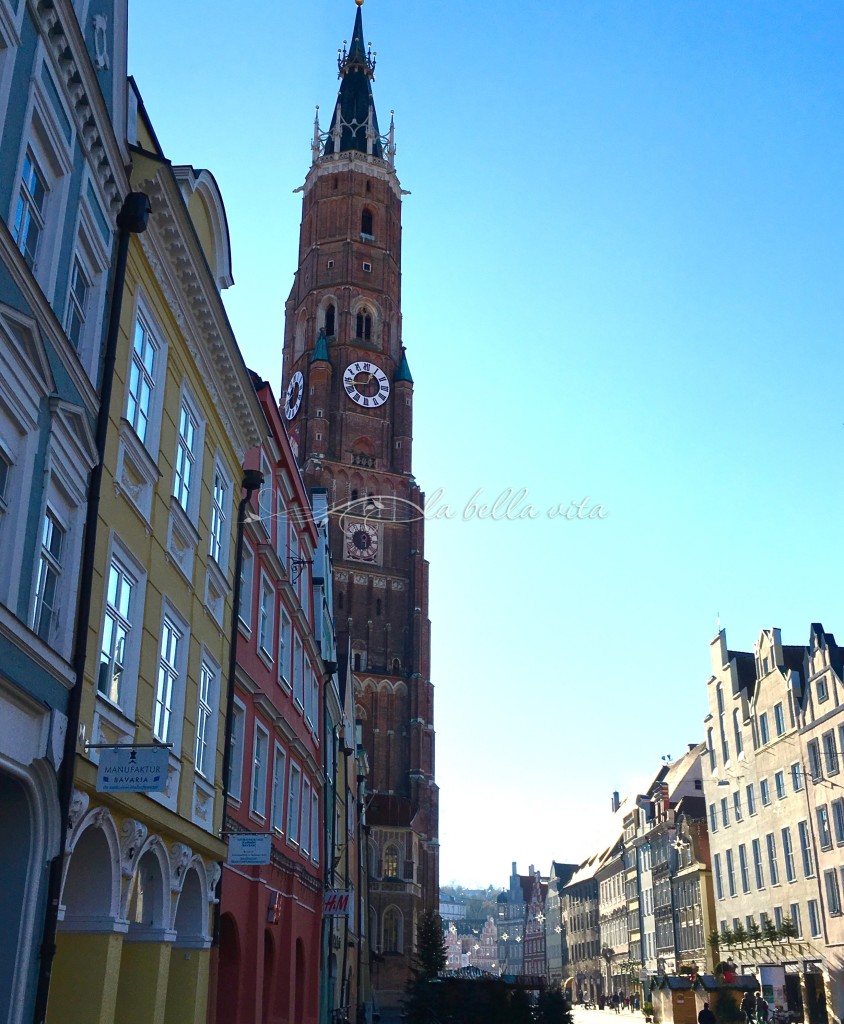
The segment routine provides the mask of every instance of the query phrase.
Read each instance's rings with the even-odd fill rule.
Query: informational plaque
[[[241,833],[234,833],[229,835],[227,863],[231,865],[264,865],[270,863],[271,853],[271,834]]]
[[[99,761],[97,781],[97,792],[164,792],[167,786],[169,749],[165,746],[135,749],[124,747],[104,748],[99,751]]]

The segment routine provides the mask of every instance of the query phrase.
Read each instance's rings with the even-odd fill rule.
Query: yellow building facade
[[[220,289],[232,284],[225,214],[216,184],[209,172],[173,166],[164,158],[138,97],[140,115],[132,133],[132,189],[148,194],[153,209],[147,231],[130,242],[99,516],[95,570],[88,581],[92,595],[84,692],[76,759],[76,785],[70,816],[58,936],[48,1014],[49,1024],[197,1024],[206,1018],[216,887],[225,850],[222,840],[222,767],[236,521],[245,451],[261,442],[262,415],[220,299]],[[96,791],[100,744],[169,744],[167,786],[164,793],[106,793]]]

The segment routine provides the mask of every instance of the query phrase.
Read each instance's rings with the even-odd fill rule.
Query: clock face
[[[378,551],[378,533],[375,527],[370,524],[359,521],[352,521],[346,527],[346,554],[348,558],[363,561],[375,561]]]
[[[390,395],[390,386],[387,376],[376,364],[366,361],[359,361],[350,364],[346,369],[343,376],[343,382],[344,388],[349,398],[358,405],[365,408],[376,408],[382,405]]]
[[[284,412],[287,420],[292,420],[296,415],[301,405],[304,387],[304,378],[301,371],[297,371],[291,378],[286,391],[284,403]]]

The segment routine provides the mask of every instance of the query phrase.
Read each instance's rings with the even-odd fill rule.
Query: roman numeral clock
[[[365,408],[377,408],[386,402],[390,393],[390,385],[387,376],[375,363],[364,361],[350,363],[343,374],[343,383],[346,393],[350,399],[358,405]]]

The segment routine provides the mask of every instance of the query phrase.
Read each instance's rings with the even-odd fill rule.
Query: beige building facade
[[[838,771],[840,743],[834,729],[843,718],[840,677],[831,663],[829,639],[820,626],[813,626],[810,647],[782,645],[779,629],[762,630],[752,653],[730,651],[723,630],[711,643],[712,673],[707,686],[709,701],[703,775],[712,862],[715,916],[721,939],[716,949],[721,960],[731,956],[742,973],[756,973],[770,1002],[788,1008],[810,1022],[841,1021],[840,967],[832,938],[840,939],[840,855],[833,818],[837,787],[829,777],[830,764]],[[844,807],[838,836],[844,846]]]

